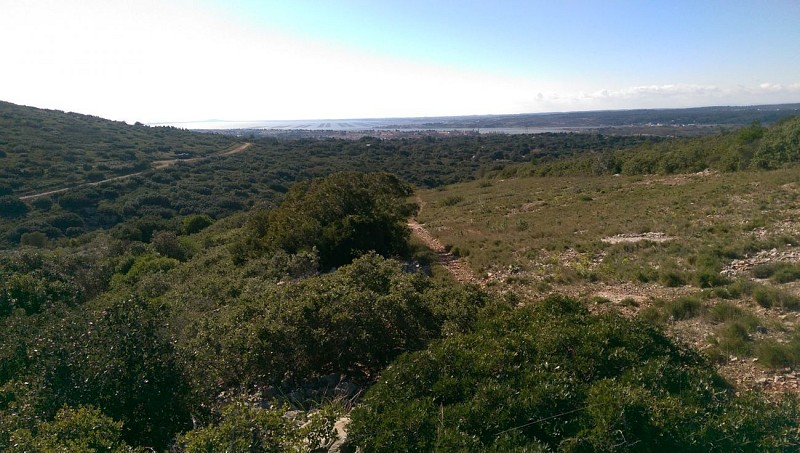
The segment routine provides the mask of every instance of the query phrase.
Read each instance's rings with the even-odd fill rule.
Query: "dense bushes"
[[[402,255],[407,253],[407,239],[410,234],[405,222],[415,209],[414,205],[407,204],[405,199],[412,194],[412,188],[390,174],[339,173],[326,177],[296,184],[289,190],[283,203],[260,221],[267,224],[253,225],[254,235],[263,234],[259,239],[267,249],[281,249],[292,254],[314,248],[318,250],[321,264],[327,268],[348,263],[355,257],[369,251],[374,251],[385,256]]]
[[[725,172],[753,169],[775,169],[800,162],[800,117],[790,117],[768,128],[764,128],[757,122],[736,132],[706,137],[686,138],[655,143],[647,143],[631,148],[581,154],[551,161],[535,162],[531,165],[510,167],[503,172],[507,175],[517,173],[540,176],[624,174],[629,175],[692,173],[710,169]]]
[[[0,450],[3,446],[2,434],[17,429],[31,429],[35,423],[49,419],[64,405],[72,406],[91,405],[100,409],[103,414],[123,423],[122,436],[132,444],[165,447],[176,432],[191,426],[187,402],[187,385],[176,363],[172,347],[163,334],[166,316],[162,311],[140,300],[132,299],[119,301],[97,309],[71,310],[50,310],[46,314],[30,317],[17,313],[4,321],[0,333],[0,361],[4,362],[0,370],[0,417],[7,426],[0,426]]]
[[[369,254],[332,273],[287,284],[262,286],[256,294],[246,286],[235,302],[206,313],[180,332],[179,351],[192,378],[205,395],[212,395],[224,388],[297,381],[325,374],[340,373],[365,382],[372,379],[400,353],[424,348],[431,339],[467,329],[475,315],[486,303],[486,296],[477,290],[454,288],[435,283],[421,275],[404,272],[400,263]]]
[[[246,401],[236,401],[226,405],[222,410],[221,419],[217,424],[195,429],[179,437],[175,451],[188,453],[203,452],[289,452],[316,451],[318,446],[329,445],[335,437],[333,428],[337,411],[329,406],[309,414],[294,413],[290,415],[287,407],[258,408]]]
[[[729,451],[776,450],[797,441],[797,407],[793,404],[777,409],[753,398],[740,402],[724,381],[696,354],[678,346],[650,327],[612,315],[591,316],[582,305],[568,299],[551,298],[534,307],[508,311],[480,322],[476,332],[436,342],[429,350],[405,355],[383,374],[378,384],[369,391],[362,406],[353,412],[350,437],[366,451],[424,451],[445,450],[484,451],[538,451],[549,449],[568,451],[616,451],[630,448],[639,451]]]
[[[57,451],[86,452],[129,452],[133,450],[121,440],[122,423],[114,421],[95,408],[89,407],[80,407],[76,409],[65,407],[58,412],[52,421],[38,422],[33,430],[25,429],[20,429],[12,433],[8,451],[21,453],[35,451],[44,452]]]

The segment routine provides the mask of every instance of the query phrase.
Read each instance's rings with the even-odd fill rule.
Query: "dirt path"
[[[206,160],[214,156],[227,156],[240,153],[252,146],[252,143],[243,143],[227,148],[219,153],[213,155],[188,159],[174,159],[154,161],[150,163],[153,170],[160,170],[171,166],[180,162],[189,163]],[[144,174],[144,171],[130,174],[118,176],[106,179],[100,181],[84,183],[71,186],[19,197],[23,201],[33,199],[40,197],[63,192],[81,187],[90,186],[95,186],[114,181],[121,180]]]
[[[437,239],[421,224],[414,218],[408,220],[408,225],[412,232],[412,235],[419,239],[426,246],[437,254],[437,262],[451,273],[456,280],[461,283],[468,283],[477,284],[483,287],[484,283],[477,278],[468,266],[466,262],[459,257],[447,251],[442,243]],[[420,211],[424,208],[425,203],[418,194],[415,199],[420,207]]]
[[[253,143],[244,143],[232,147],[227,150],[219,154],[221,156],[226,156],[236,154],[244,151],[253,145],[251,144]]]

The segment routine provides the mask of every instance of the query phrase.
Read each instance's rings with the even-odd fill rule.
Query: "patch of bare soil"
[[[647,186],[655,184],[660,184],[670,186],[682,185],[690,182],[698,178],[712,177],[719,176],[718,171],[707,169],[696,173],[684,174],[679,174],[657,177],[648,177],[645,179],[634,184],[639,185]]]
[[[677,238],[669,236],[662,232],[646,232],[648,233],[634,234],[621,234],[600,239],[602,242],[611,244],[626,243],[631,243],[643,241],[660,242],[664,242],[674,240]]]
[[[155,161],[152,162],[151,165],[152,168],[158,170],[163,169],[169,167],[178,163],[190,163],[200,161],[206,159],[203,157],[195,157],[197,158],[183,159],[174,159]]]
[[[246,150],[253,145],[251,144],[253,143],[245,143],[234,146],[228,150],[224,151],[218,155],[225,156],[236,154],[242,152]]]

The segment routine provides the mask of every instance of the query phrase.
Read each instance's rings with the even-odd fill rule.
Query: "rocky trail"
[[[437,257],[437,263],[446,269],[458,282],[466,284],[476,284],[481,286],[485,286],[484,282],[477,278],[464,260],[454,254],[447,251],[446,247],[428,231],[424,225],[419,223],[414,217],[408,220],[408,225],[412,232],[412,235],[422,242],[424,245],[436,253]],[[425,205],[425,203],[418,194],[416,200],[421,212]]]

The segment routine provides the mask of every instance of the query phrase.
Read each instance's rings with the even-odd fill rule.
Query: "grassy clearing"
[[[799,169],[769,172],[744,172],[728,174],[621,177],[546,177],[472,182],[420,193],[428,205],[419,218],[442,242],[457,248],[479,274],[514,266],[541,276],[563,274],[579,279],[613,282],[658,282],[667,287],[689,284],[700,287],[717,287],[731,283],[719,273],[732,259],[761,250],[784,246],[795,241],[791,233],[766,231],[793,215],[800,197],[800,190],[794,182],[800,175]],[[606,243],[602,239],[622,235],[632,236],[656,231],[674,239],[662,241],[647,240]],[[773,273],[783,279],[798,269],[781,268]]]
[[[604,306],[619,306],[648,321],[678,332],[694,332],[694,341],[712,360],[725,364],[734,357],[758,358],[758,365],[775,368],[800,365],[800,335],[792,337],[781,315],[800,309],[797,285],[786,284],[800,279],[800,264],[788,262],[770,263],[730,273],[731,262],[774,249],[785,252],[798,244],[799,229],[793,221],[800,212],[800,168],[779,171],[632,177],[552,177],[482,180],[420,193],[427,204],[419,219],[439,240],[460,253],[490,288],[522,292],[534,296],[556,291],[585,295],[590,300],[595,290],[605,295],[619,287],[617,303],[606,300]]]

